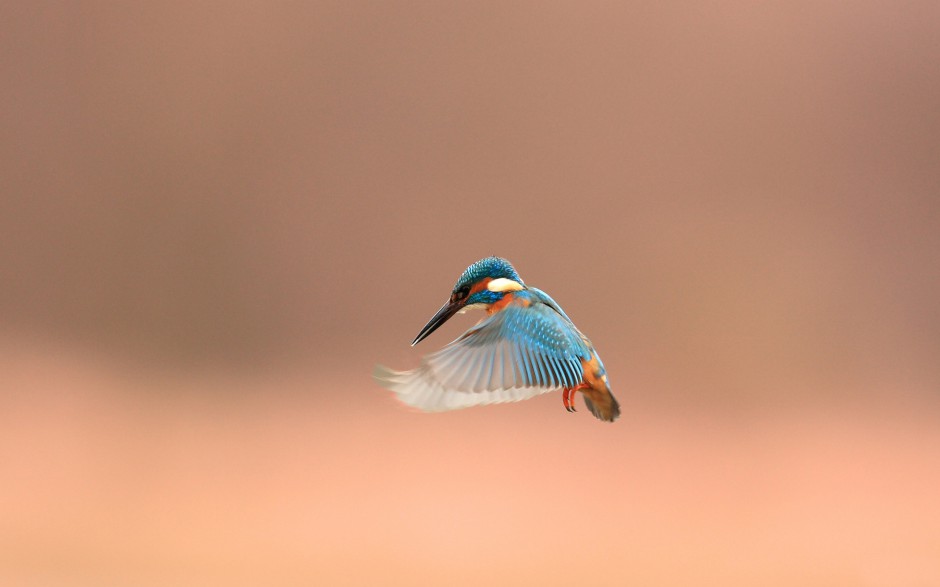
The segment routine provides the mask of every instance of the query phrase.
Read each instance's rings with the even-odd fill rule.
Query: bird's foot
[[[582,384],[576,387],[563,389],[563,404],[567,412],[576,412],[575,405],[575,395],[577,391],[587,388],[589,386]]]

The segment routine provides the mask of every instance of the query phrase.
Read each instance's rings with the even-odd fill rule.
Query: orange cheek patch
[[[485,290],[490,281],[492,281],[492,278],[486,277],[475,284],[472,287],[469,292],[469,295],[473,295],[475,293]]]

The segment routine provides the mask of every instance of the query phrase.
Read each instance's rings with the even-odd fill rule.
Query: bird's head
[[[472,264],[461,274],[452,291],[449,299],[429,321],[419,333],[411,345],[414,346],[433,332],[452,316],[460,311],[476,307],[484,308],[500,300],[509,292],[525,289],[524,283],[508,260],[495,256],[483,259]]]

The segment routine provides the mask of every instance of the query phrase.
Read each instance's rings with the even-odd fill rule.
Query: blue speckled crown
[[[494,279],[501,278],[510,279],[524,285],[524,283],[514,268],[508,260],[498,257],[492,256],[480,260],[474,263],[467,268],[460,277],[455,285],[454,289],[471,284],[484,277],[489,277]]]

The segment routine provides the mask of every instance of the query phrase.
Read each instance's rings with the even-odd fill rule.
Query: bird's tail
[[[612,422],[618,418],[620,414],[620,408],[619,404],[605,384],[603,389],[590,388],[582,391],[585,403],[588,409],[594,416],[600,420],[608,422]]]
[[[581,361],[584,372],[584,381],[586,385],[580,389],[584,398],[586,406],[595,417],[603,421],[612,422],[618,418],[620,414],[619,404],[610,391],[609,381],[603,364],[595,352],[589,360]]]

